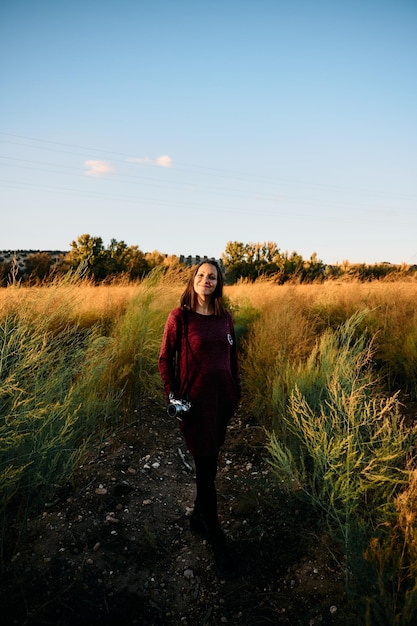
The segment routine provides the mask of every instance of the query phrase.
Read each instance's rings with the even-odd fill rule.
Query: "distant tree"
[[[68,252],[62,255],[59,259],[57,259],[56,265],[54,269],[55,272],[60,275],[68,273],[74,266],[72,260],[72,252]]]
[[[284,257],[280,252],[276,243],[269,241],[267,242],[249,243],[245,244],[238,242],[229,242],[226,246],[222,259],[226,272],[228,282],[234,283],[240,278],[248,278],[253,281],[260,277],[273,276],[283,271]]]
[[[98,281],[124,275],[133,280],[139,279],[146,275],[158,261],[162,263],[164,256],[155,252],[148,259],[136,245],[130,247],[123,241],[111,240],[109,245],[105,248],[101,237],[92,237],[85,233],[71,243],[71,249],[68,256],[72,266],[77,268],[81,265],[85,266],[88,274]]]
[[[240,263],[246,260],[246,246],[241,242],[233,241],[229,241],[226,245],[225,251],[222,256],[222,259],[225,266],[229,266]]]
[[[266,277],[279,284],[283,284],[289,280],[295,280],[309,282],[325,279],[325,265],[317,258],[317,254],[313,253],[308,261],[304,260],[302,256],[296,252],[288,253],[282,253],[275,242],[270,241],[244,244],[240,242],[232,241],[227,244],[222,258],[226,271],[226,276],[229,283],[233,283],[242,278],[246,278],[252,281]]]
[[[363,282],[384,279],[395,273],[400,274],[401,272],[401,266],[397,266],[387,263],[374,264],[370,265],[363,263],[359,264],[352,264],[347,267],[346,273],[349,277],[357,279]]]
[[[294,250],[291,254],[285,253],[284,257],[283,270],[280,281],[281,285],[291,279],[297,279],[301,280],[303,276],[304,261],[302,256],[296,252]]]
[[[51,274],[53,263],[53,257],[47,252],[35,252],[37,253],[30,254],[24,261],[26,267],[27,279],[28,282],[41,282]]]
[[[75,241],[71,241],[70,257],[73,268],[85,267],[87,274],[95,279],[100,280],[106,277],[106,255],[101,237],[93,237],[88,234],[83,234]]]
[[[324,280],[325,276],[325,267],[323,262],[317,258],[317,253],[314,252],[311,256],[309,261],[304,262],[303,282],[315,282]]]
[[[229,241],[226,246],[221,258],[225,271],[227,282],[234,284],[240,278],[245,278],[249,277],[250,271],[247,262],[247,246],[241,242],[233,241],[235,242]]]
[[[0,287],[6,287],[8,283],[10,274],[11,266],[12,265],[8,262],[1,262],[0,265]]]
[[[325,275],[326,279],[334,279],[339,277],[343,274],[342,273],[341,265],[338,264],[334,265],[325,265],[324,268]]]
[[[148,262],[145,257],[144,253],[136,246],[131,246],[127,249],[126,260],[126,271],[128,275],[131,280],[136,280],[141,278],[147,274],[150,270],[150,266]]]
[[[0,272],[0,278],[2,286],[7,286],[11,284],[17,284],[22,282],[24,278],[24,268],[22,262],[19,262],[18,255],[14,252],[12,259],[3,263]]]
[[[107,248],[103,253],[105,270],[106,270],[106,277],[112,276],[126,272],[128,267],[129,257],[129,251],[128,247],[124,241],[119,242],[113,238]]]
[[[145,258],[148,264],[150,269],[152,269],[158,266],[163,265],[166,257],[167,256],[163,254],[156,250],[152,251],[154,252],[149,252],[145,253]]]
[[[272,242],[261,242],[263,243],[249,244],[247,246],[247,257],[250,268],[250,275],[253,280],[259,277],[271,276],[279,272],[282,266],[282,256],[276,243]]]

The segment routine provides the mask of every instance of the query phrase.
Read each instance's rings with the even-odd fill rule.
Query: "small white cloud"
[[[111,164],[103,161],[95,160],[89,160],[84,162],[84,166],[87,168],[86,175],[90,176],[99,177],[103,177],[113,173],[114,169]]]
[[[149,157],[128,158],[126,162],[133,163],[143,165],[150,165],[168,168],[172,166],[172,158],[167,155],[163,155],[156,158],[157,159],[152,159]]]
[[[161,167],[169,168],[172,164],[172,158],[166,155],[165,155],[158,157],[156,160],[157,164]]]

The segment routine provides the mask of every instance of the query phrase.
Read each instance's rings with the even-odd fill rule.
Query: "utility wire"
[[[208,175],[229,180],[234,179],[246,182],[253,181],[271,185],[284,184],[311,187],[323,190],[331,190],[355,193],[370,194],[374,196],[412,197],[417,197],[417,194],[405,194],[397,192],[348,187],[302,180],[270,177],[257,175],[247,172],[232,170],[228,170],[175,162],[175,167],[166,169],[174,169],[182,171],[196,171]],[[48,140],[21,135],[0,132],[0,137],[4,137],[3,143],[10,143],[15,145],[25,145],[27,147],[82,156],[87,159],[100,154],[110,155],[114,161],[126,164],[128,159],[136,158],[131,154],[103,149],[104,148],[83,146],[61,142],[56,142]],[[165,169],[154,163],[146,163],[152,168]],[[93,153],[90,157],[86,157],[85,152]],[[75,148],[84,152],[74,152]],[[28,142],[35,142],[35,146],[27,143]],[[62,146],[60,148],[53,146]],[[22,144],[21,141],[27,142]]]

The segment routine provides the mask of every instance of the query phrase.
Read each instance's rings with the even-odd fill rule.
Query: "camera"
[[[167,412],[170,417],[175,417],[180,421],[184,421],[184,419],[190,411],[191,407],[191,402],[180,399],[180,400],[175,399],[171,394],[169,398],[169,404],[167,407]]]

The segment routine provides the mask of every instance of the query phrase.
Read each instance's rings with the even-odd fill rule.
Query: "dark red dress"
[[[177,399],[184,398],[188,395],[192,405],[192,411],[185,422],[179,422],[188,449],[195,456],[210,456],[218,453],[219,449],[224,442],[227,424],[235,411],[240,398],[241,390],[235,333],[231,315],[227,310],[223,316],[204,315],[178,307],[169,314],[165,327],[158,364],[166,395],[172,391]]]

